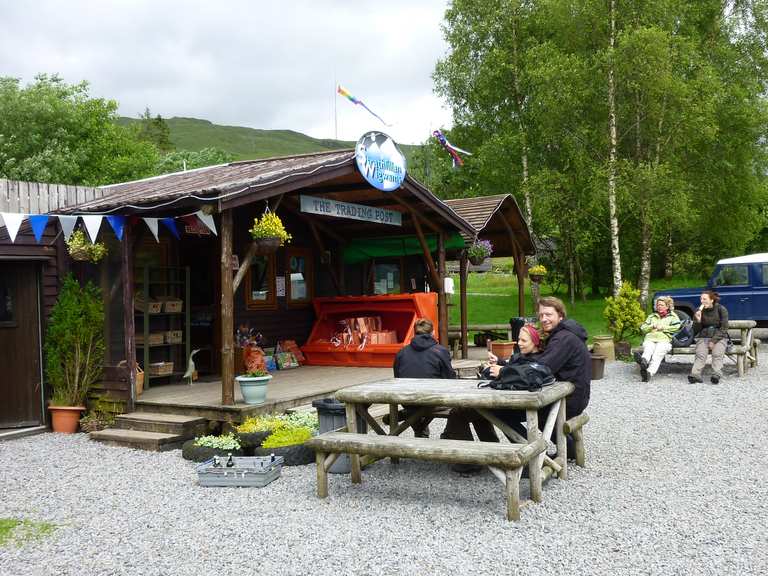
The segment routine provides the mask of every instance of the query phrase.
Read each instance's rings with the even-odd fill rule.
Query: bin
[[[510,317],[511,339],[516,342],[518,339],[520,329],[526,324],[534,324],[538,321],[538,317]]]
[[[607,362],[615,361],[615,352],[613,338],[609,336],[598,335],[593,337],[593,354],[604,356]]]
[[[347,426],[345,406],[344,404],[332,398],[326,398],[313,401],[312,406],[317,409],[319,424],[319,433],[326,433]],[[351,467],[349,456],[345,454],[341,454],[327,472],[329,473],[342,474],[350,473]],[[357,429],[358,433],[367,433],[367,422],[358,413],[357,418]]]
[[[604,375],[605,362],[606,360],[605,356],[601,355],[591,354],[591,380],[599,380],[603,379]]]

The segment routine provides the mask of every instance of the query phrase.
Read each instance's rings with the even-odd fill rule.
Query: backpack
[[[535,391],[555,382],[555,378],[550,368],[541,363],[523,358],[520,354],[515,354],[508,364],[503,366],[497,378],[488,382],[481,382],[477,387],[487,387],[498,390],[514,390]]]
[[[684,347],[691,346],[694,342],[693,325],[693,321],[685,312],[679,311],[673,312],[680,318],[681,324],[681,328],[672,338],[671,342],[673,347]]]

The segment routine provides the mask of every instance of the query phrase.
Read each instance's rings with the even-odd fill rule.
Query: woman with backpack
[[[640,366],[641,380],[646,383],[658,370],[661,362],[665,356],[672,348],[672,338],[680,330],[681,324],[679,317],[674,311],[673,298],[666,296],[657,298],[655,305],[655,312],[649,315],[639,329],[645,334],[643,342],[643,352],[635,352],[635,360]]]
[[[728,310],[719,303],[719,296],[716,292],[709,290],[702,293],[700,298],[701,306],[694,314],[693,325],[696,336],[695,358],[691,373],[688,377],[688,383],[703,383],[702,372],[709,354],[712,354],[712,374],[710,380],[711,384],[719,384],[722,374],[723,361],[729,340],[728,331]]]

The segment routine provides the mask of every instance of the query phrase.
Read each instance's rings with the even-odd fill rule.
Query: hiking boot
[[[711,383],[716,385],[719,384],[721,376],[717,374],[713,374],[710,379],[710,381]]]
[[[633,356],[635,361],[637,364],[642,366],[643,359],[642,354],[640,351],[636,351]]]
[[[699,383],[703,383],[703,379],[700,377],[692,375],[688,375],[688,381],[690,384]]]
[[[428,424],[427,426],[419,427],[414,427],[414,436],[418,438],[429,438],[430,436],[430,430]]]
[[[640,370],[641,376],[641,381],[644,382],[648,382],[649,380],[649,374],[646,368],[641,366],[641,372]]]
[[[468,477],[477,475],[481,473],[483,469],[481,465],[456,463],[451,466],[451,470],[462,476]]]

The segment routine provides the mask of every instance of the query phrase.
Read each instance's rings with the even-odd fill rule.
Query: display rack
[[[151,381],[165,380],[172,381],[181,377],[186,370],[190,352],[190,267],[142,267],[142,280],[135,284],[141,291],[136,297],[134,307],[135,316],[142,318],[140,341],[136,343],[137,359],[141,359],[142,367],[144,371],[144,388],[149,388]],[[152,373],[151,364],[173,362],[173,369],[161,374]],[[157,342],[157,334],[163,334],[163,342]],[[176,338],[181,331],[181,339]]]

